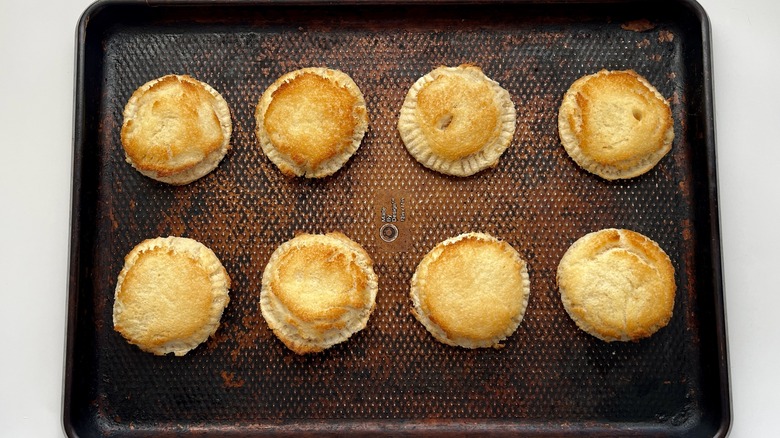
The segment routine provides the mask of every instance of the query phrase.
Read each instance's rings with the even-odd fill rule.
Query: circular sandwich
[[[232,121],[227,103],[219,93],[207,84],[185,75],[168,75],[148,82],[137,89],[131,96],[124,109],[121,139],[127,162],[144,175],[159,181],[176,185],[186,184],[205,176],[217,167],[229,149],[232,130]]]
[[[634,341],[648,337],[669,323],[673,311],[676,288],[673,265],[665,252],[650,238],[631,230],[610,228],[587,234],[572,244],[560,260],[557,272],[557,281],[564,308],[580,329],[604,341]]]
[[[526,263],[512,246],[487,234],[479,233],[466,233],[439,243],[420,262],[412,278],[410,294],[413,306],[412,313],[438,341],[450,345],[468,348],[501,347],[501,342],[515,331],[523,319],[530,293],[530,285]]]
[[[124,265],[118,277],[113,308],[113,327],[129,342],[145,351],[160,355],[171,353],[182,356],[212,336],[218,328],[223,311],[229,301],[230,278],[217,257],[210,249],[193,239],[178,237],[161,237],[142,241],[126,255]]]
[[[500,157],[510,144],[515,131],[516,113],[514,105],[508,92],[495,81],[487,77],[479,67],[465,64],[457,67],[439,67],[417,80],[408,92],[400,112],[398,128],[402,140],[410,154],[419,162],[426,167],[444,174],[458,176],[469,176],[497,164]]]
[[[607,180],[632,178],[648,172],[671,150],[674,134],[673,120],[669,103],[647,80],[632,70],[620,71],[603,70],[598,73],[582,77],[573,83],[564,96],[558,113],[558,129],[562,144],[569,156],[582,168]]]
[[[268,87],[261,97],[255,111],[256,135],[264,154],[287,176],[301,176],[309,178],[319,178],[331,175],[340,169],[358,149],[368,128],[368,117],[364,97],[355,82],[344,72],[326,68],[306,68],[286,73]]]
[[[260,301],[262,314],[272,331],[289,349],[299,354],[319,352],[345,340],[364,328],[374,308],[378,285],[371,258],[361,246],[341,233],[301,234],[279,246],[271,256],[263,274]]]

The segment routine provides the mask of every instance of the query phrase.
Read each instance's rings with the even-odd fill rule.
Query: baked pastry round
[[[204,176],[216,168],[229,149],[232,130],[232,121],[227,103],[219,93],[207,84],[185,75],[168,75],[148,82],[137,89],[132,95],[124,108],[121,138],[127,161],[142,174],[159,181],[177,185],[187,184]]]
[[[341,233],[336,232],[325,234],[301,234],[279,246],[272,255],[263,273],[260,301],[262,314],[273,332],[288,348],[299,354],[318,352],[344,341],[365,327],[374,308],[378,285],[371,258],[361,246]]]
[[[446,344],[468,348],[501,347],[500,343],[514,332],[522,321],[527,305],[530,292],[530,285],[526,263],[512,246],[487,234],[479,233],[467,233],[446,240],[435,246],[420,262],[412,278],[410,295],[413,303],[412,313],[437,340]]]
[[[224,309],[229,301],[230,278],[217,257],[208,247],[192,239],[179,237],[161,237],[143,241],[128,253],[116,284],[113,312],[114,327],[128,342],[157,355],[173,353],[177,356],[182,356],[213,335],[217,329]]]
[[[674,269],[668,256],[654,241],[639,233],[623,229],[605,229],[582,236],[568,249],[560,261],[557,272],[557,281],[564,308],[580,329],[604,341],[632,341],[647,337],[668,324],[673,312],[676,288]]]
[[[328,176],[340,169],[358,149],[368,127],[368,117],[364,97],[357,85],[348,75],[340,71],[326,68],[305,68],[284,74],[263,92],[256,109],[256,134],[261,147],[270,160],[286,175],[316,178]]]
[[[417,80],[408,92],[400,112],[398,130],[407,149],[418,162],[431,169],[448,175],[469,176],[497,164],[500,157],[510,144],[515,131],[516,113],[514,105],[508,92],[495,81],[489,78],[476,66],[464,64],[458,67],[439,67]]]
[[[580,167],[607,180],[632,178],[645,173],[655,166],[671,149],[674,136],[673,120],[669,103],[647,80],[632,70],[620,71],[603,70],[598,73],[582,77],[574,82],[564,96],[558,115],[559,136],[566,151]]]

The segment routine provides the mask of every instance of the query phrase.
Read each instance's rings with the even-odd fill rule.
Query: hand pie
[[[261,147],[268,158],[286,175],[319,178],[331,175],[340,169],[358,149],[368,128],[368,117],[364,98],[359,88],[349,76],[341,71],[324,68],[305,68],[285,74],[273,83],[262,95],[256,108],[256,134]]]
[[[583,236],[571,245],[560,261],[557,272],[557,281],[561,298],[565,309],[580,329],[604,341],[633,341],[650,336],[669,323],[673,311],[676,288],[674,269],[668,256],[655,242],[639,233],[623,229],[604,229]]]
[[[145,83],[134,92],[124,108],[121,138],[127,161],[142,174],[159,181],[176,185],[187,184],[204,176],[216,168],[228,151],[232,130],[231,116],[227,103],[219,93],[207,84],[185,75],[168,75]]]
[[[365,327],[374,308],[378,285],[371,258],[360,245],[340,233],[322,234],[301,234],[279,246],[272,255],[263,273],[260,301],[262,314],[273,332],[287,347],[299,354],[318,352],[344,341]]]
[[[409,153],[424,166],[447,175],[468,176],[497,164],[500,157],[510,144],[515,131],[516,111],[509,93],[496,82],[487,77],[478,67],[471,65],[462,65],[458,67],[439,67],[417,80],[408,92],[400,112],[398,130]]]
[[[559,134],[563,147],[575,162],[584,169],[607,180],[631,178],[645,173],[655,166],[671,149],[674,136],[673,120],[669,104],[657,90],[645,79],[632,70],[620,71],[603,70],[595,74],[583,77],[574,82],[564,96],[558,115]]]
[[[182,356],[213,335],[218,328],[223,311],[229,301],[230,278],[217,257],[210,249],[193,239],[178,237],[147,239],[140,243],[128,253],[117,281],[113,311],[114,328],[130,343],[136,345],[143,350],[158,355],[173,353],[177,356]]]
[[[523,319],[530,293],[530,285],[526,263],[512,246],[489,235],[481,233],[466,233],[439,243],[420,262],[412,278],[410,295],[413,303],[413,314],[437,340],[446,344],[468,348],[501,347],[500,343],[515,331]]]

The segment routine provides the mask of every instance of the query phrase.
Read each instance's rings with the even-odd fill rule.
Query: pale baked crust
[[[365,327],[375,305],[378,283],[371,258],[361,246],[341,233],[301,234],[279,246],[272,255],[263,273],[260,301],[262,314],[272,331],[288,348],[299,354],[318,352],[344,341]]]
[[[676,289],[674,269],[668,256],[654,241],[639,233],[623,229],[604,229],[584,236],[571,245],[560,261],[557,272],[557,281],[563,305],[570,316],[582,330],[604,341],[629,341],[648,337],[669,323],[673,311]]]
[[[501,347],[501,342],[513,333],[522,321],[528,302],[530,291],[530,283],[525,262],[511,245],[492,236],[481,233],[467,233],[446,240],[438,244],[419,263],[411,282],[410,295],[413,305],[412,313],[436,339],[445,344],[468,348]]]
[[[113,326],[128,342],[157,355],[173,353],[177,356],[182,356],[213,335],[217,329],[224,309],[229,301],[230,278],[217,257],[210,249],[195,240],[179,237],[159,238],[142,241],[125,256],[125,264],[118,277],[113,308]]]
[[[339,170],[358,149],[368,128],[368,116],[363,95],[359,88],[349,76],[341,71],[325,68],[305,68],[285,74],[268,87],[261,97],[255,111],[256,135],[264,153],[285,175],[318,178],[330,175]]]
[[[632,70],[620,71],[601,70],[597,73],[583,77],[574,82],[564,96],[558,113],[558,126],[560,139],[566,151],[577,164],[586,170],[608,180],[632,178],[645,173],[654,167],[671,149],[674,137],[673,119],[669,103],[647,80]]]
[[[185,75],[168,75],[148,82],[137,89],[126,104],[123,114],[124,119],[121,131],[121,139],[127,162],[144,175],[159,181],[176,185],[187,184],[204,176],[216,168],[229,149],[232,130],[232,121],[227,103],[219,93],[207,84]]]
[[[418,162],[431,169],[448,175],[469,176],[497,164],[501,156],[511,143],[515,131],[516,111],[509,93],[495,81],[489,78],[476,66],[466,64],[456,67],[439,67],[417,80],[408,92],[400,112],[398,130],[407,149]]]

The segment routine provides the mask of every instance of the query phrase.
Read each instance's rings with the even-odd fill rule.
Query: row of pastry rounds
[[[409,153],[424,166],[447,175],[468,176],[494,166],[511,143],[515,132],[516,111],[509,93],[474,64],[455,67],[439,67],[417,80],[407,93],[398,117],[398,131]],[[606,179],[631,178],[647,172],[671,149],[674,133],[670,104],[648,81],[633,71],[602,71],[576,80],[563,97],[558,116],[558,128],[562,145],[574,161],[583,168]],[[264,153],[285,175],[319,178],[336,173],[359,148],[369,124],[365,100],[360,89],[345,72],[318,67],[300,69],[283,75],[264,91],[256,107],[256,137]],[[169,184],[187,184],[214,170],[230,148],[232,121],[227,103],[217,91],[207,84],[185,75],[167,75],[144,84],[134,92],[124,108],[121,138],[127,161],[144,175]]]
[[[317,353],[346,340],[365,327],[375,307],[379,286],[371,257],[360,245],[342,233],[300,234],[279,246],[271,256],[263,272],[260,296],[260,310],[271,331],[291,350],[298,354]],[[469,348],[502,347],[501,342],[514,333],[525,316],[530,294],[530,282],[526,262],[510,244],[487,234],[470,232],[440,242],[420,260],[410,282],[411,312],[435,339],[447,345]],[[189,238],[169,237],[145,240],[136,246],[126,257],[116,285],[113,312],[114,328],[129,342],[150,353],[184,355],[214,334],[229,299],[230,277],[214,253],[204,245]],[[556,279],[563,306],[579,328],[604,341],[634,341],[647,337],[668,324],[672,314],[676,289],[674,269],[667,255],[654,241],[634,231],[610,228],[587,234],[572,244],[560,259]]]

